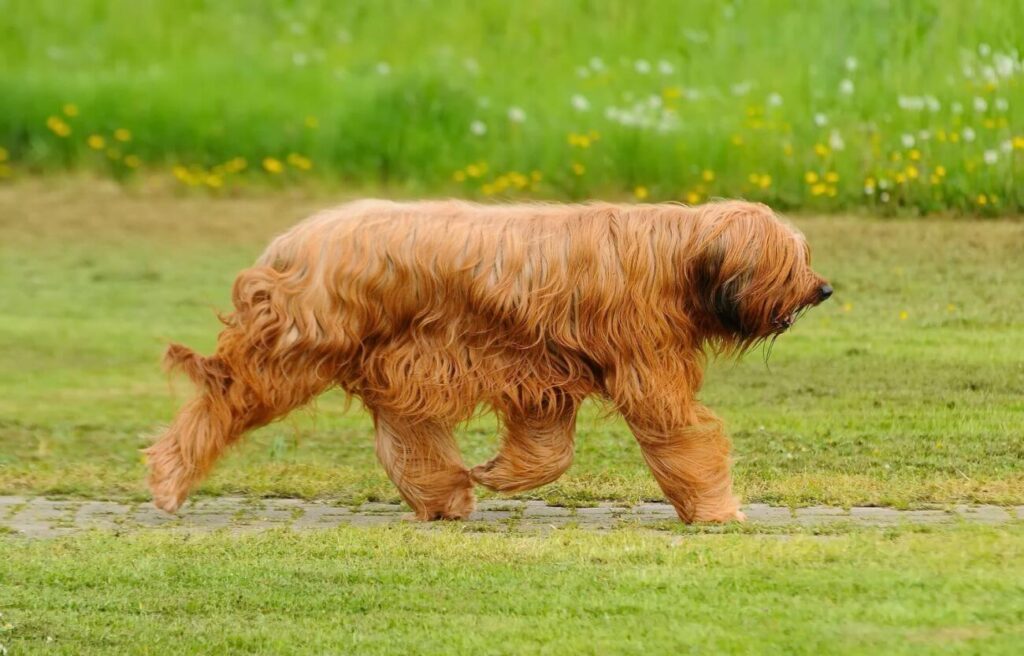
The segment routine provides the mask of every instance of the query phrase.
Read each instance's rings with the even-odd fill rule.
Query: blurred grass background
[[[1024,188],[1013,183],[1024,161],[1024,95],[1020,49],[1024,43],[1024,3],[944,0],[809,2],[758,1],[474,2],[469,0],[249,2],[81,0],[0,0],[0,179],[73,169],[122,179],[157,178],[182,187],[223,194],[250,185],[309,185],[407,193],[491,197],[581,198],[594,196],[699,202],[713,196],[745,196],[788,209],[827,211],[1014,213],[1024,205]]]

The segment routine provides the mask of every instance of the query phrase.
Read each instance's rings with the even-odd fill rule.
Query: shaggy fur
[[[186,372],[200,390],[147,453],[155,504],[169,512],[177,509],[222,453],[246,431],[279,418],[335,384],[362,401],[375,417],[377,456],[404,499],[421,519],[464,518],[474,509],[473,483],[504,492],[527,490],[557,479],[573,459],[575,416],[583,399],[593,394],[605,398],[627,420],[658,483],[684,522],[743,519],[731,490],[729,444],[718,418],[697,402],[707,351],[738,353],[787,329],[799,311],[826,299],[831,290],[810,268],[806,240],[763,205],[728,200],[692,208],[679,205],[480,205],[454,201],[405,203],[363,200],[312,217],[276,239],[257,262],[238,276],[233,289],[234,312],[226,316],[215,354],[205,358],[178,344],[168,348],[165,362]],[[467,469],[453,439],[453,427],[470,417],[481,404],[494,408],[505,427],[501,449],[489,462]]]

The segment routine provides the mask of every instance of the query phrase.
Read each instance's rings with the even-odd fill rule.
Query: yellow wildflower
[[[114,131],[114,137],[117,141],[124,142],[129,142],[132,138],[132,134],[130,130],[123,128],[119,128]]]
[[[901,311],[899,315],[899,319],[902,321],[906,321],[909,317],[909,313],[905,310]]]
[[[825,174],[824,178],[827,182],[835,184],[839,180],[839,176],[837,172],[833,171],[830,171]]]
[[[648,189],[644,186],[640,185],[636,186],[633,192],[636,199],[643,200],[647,198],[649,194]]]
[[[701,178],[706,182],[710,182],[714,181],[715,177],[714,171],[708,169],[702,170]]]
[[[204,183],[209,187],[213,189],[220,189],[223,185],[223,181],[221,177],[217,175],[207,175],[204,179]]]
[[[283,170],[283,165],[281,161],[272,157],[265,157],[262,161],[262,165],[265,171],[272,174],[280,174]]]
[[[913,165],[907,166],[906,173],[907,177],[912,180],[919,178],[919,171],[917,167]]]
[[[543,177],[542,173],[538,170],[532,171],[530,176],[531,182],[536,183],[540,182]]]
[[[897,172],[894,176],[894,179],[897,184],[903,184],[906,182],[906,178],[905,174],[901,172]]]
[[[576,176],[582,176],[586,172],[586,168],[584,164],[577,162],[573,162],[571,166],[572,171]]]
[[[830,152],[829,147],[822,143],[818,143],[814,145],[814,150],[817,155],[821,157],[826,157]]]
[[[829,197],[836,197],[838,192],[836,187],[830,184],[827,188],[826,192]]]
[[[695,205],[699,203],[701,199],[700,195],[693,191],[689,191],[686,196],[686,200],[687,204],[691,205]]]
[[[784,155],[791,158],[794,152],[794,149],[791,143],[787,142],[783,144],[783,149]]]
[[[110,160],[116,160],[120,159],[122,155],[121,151],[118,148],[112,147],[107,149],[105,153]]]
[[[813,171],[807,171],[804,176],[804,179],[807,184],[812,185],[818,182],[819,178],[818,174]]]
[[[988,204],[988,197],[983,193],[978,195],[976,199],[976,203],[980,206],[984,206]]]
[[[911,149],[908,154],[909,159],[913,161],[919,161],[921,157],[921,152],[917,149]]]
[[[742,146],[744,143],[743,137],[739,134],[735,134],[731,136],[730,142],[735,146]]]
[[[662,90],[662,96],[666,99],[674,99],[678,98],[682,96],[682,89],[676,85],[672,87],[667,87]]]
[[[945,167],[941,165],[937,165],[934,170],[935,174],[940,177],[946,177],[947,171]]]
[[[471,178],[477,178],[481,176],[484,172],[480,166],[476,164],[471,164],[466,167],[465,171],[467,176]]]
[[[466,172],[462,170],[458,170],[454,172],[452,177],[454,181],[460,183],[466,181]]]
[[[69,117],[75,117],[79,115],[79,109],[77,105],[73,103],[68,103],[62,106],[62,110],[65,115]]]
[[[1024,149],[1024,136],[1015,136],[1012,140],[1012,147],[1015,149]]]
[[[481,186],[481,191],[486,195],[493,195],[496,191],[494,184],[486,183]]]
[[[137,168],[141,165],[141,161],[139,157],[135,155],[126,155],[123,161],[125,165],[129,168]]]
[[[296,153],[290,153],[287,157],[287,162],[295,168],[303,171],[307,171],[313,168],[313,162],[308,158]]]
[[[319,121],[317,117],[310,115],[305,117],[304,124],[307,128],[312,129],[317,129],[319,126]]]
[[[103,136],[96,134],[92,134],[87,139],[87,143],[90,148],[94,150],[100,150],[104,148],[106,142]]]
[[[960,139],[960,136],[958,132],[954,131],[952,131],[949,135],[949,141],[952,143],[958,143]]]
[[[821,183],[817,183],[819,184],[814,184],[811,188],[811,193],[815,196],[819,196],[827,192],[827,185]]]
[[[59,137],[68,137],[72,131],[69,125],[60,118],[55,116],[50,116],[47,120],[47,126],[53,133]]]
[[[842,307],[843,311],[848,313],[848,312],[852,311],[853,307],[852,303],[848,302],[845,302]]]

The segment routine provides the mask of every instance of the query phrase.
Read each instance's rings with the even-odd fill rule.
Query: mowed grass
[[[0,179],[62,169],[89,170],[128,180],[139,173],[218,194],[247,184],[352,184],[478,196],[585,197],[631,196],[697,202],[709,197],[743,195],[786,207],[833,211],[866,206],[880,212],[1014,213],[1024,206],[1019,176],[1024,160],[1024,75],[1019,48],[1024,41],[1024,5],[1018,2],[866,1],[807,2],[766,0],[732,3],[704,0],[474,2],[470,0],[306,2],[254,6],[246,1],[35,0],[4,3],[0,27]]]
[[[767,364],[757,350],[739,362],[712,362],[701,399],[723,417],[734,440],[736,486],[747,501],[780,504],[888,504],[900,506],[970,502],[1021,504],[1024,497],[1024,272],[1018,263],[1024,244],[1024,224],[1008,221],[875,221],[857,218],[796,217],[814,248],[814,266],[830,279],[838,292],[777,342]],[[11,186],[0,192],[0,494],[50,494],[145,498],[140,450],[192,392],[186,380],[169,383],[158,367],[162,348],[172,339],[210,353],[219,327],[214,310],[227,308],[233,275],[254,260],[271,235],[338,198],[272,195],[220,200],[129,193],[115,186],[62,179]],[[318,497],[353,503],[369,499],[398,500],[374,458],[370,420],[357,404],[347,412],[341,394],[330,391],[315,405],[253,434],[226,458],[198,493]],[[576,462],[563,479],[528,495],[568,504],[662,498],[623,422],[594,403],[579,418]],[[459,438],[468,464],[493,456],[497,443],[495,420],[485,417],[461,429]]]
[[[1020,528],[965,527],[918,533],[907,529],[859,531],[825,537],[809,535],[692,534],[681,536],[625,531],[599,534],[564,529],[548,536],[472,534],[453,526],[434,531],[405,527],[248,535],[183,536],[153,531],[126,535],[96,534],[33,543],[0,537],[0,641],[12,654],[147,653],[569,654],[770,653],[805,654],[1019,654],[1024,635],[1024,545]]]

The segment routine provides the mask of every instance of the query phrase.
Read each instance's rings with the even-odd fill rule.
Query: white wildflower
[[[888,192],[883,192],[879,195],[879,199],[884,203],[885,203],[889,202],[890,198],[890,196]]]
[[[981,43],[978,47],[978,52],[980,56],[984,57],[988,57],[991,53],[991,47],[986,43]]]
[[[304,67],[308,62],[308,55],[303,52],[295,52],[292,56],[292,62],[294,66],[299,67]]]
[[[574,94],[571,98],[571,106],[577,111],[584,112],[590,110],[590,104],[586,97],[580,94]]]
[[[962,103],[958,102],[954,102],[949,106],[953,114],[962,114],[964,109]]]
[[[777,92],[773,92],[768,96],[767,101],[767,105],[771,107],[780,107],[783,103],[783,99],[781,95]]]
[[[913,135],[908,133],[906,133],[901,136],[901,142],[904,148],[911,148],[915,145],[916,141]]]
[[[999,97],[994,100],[994,106],[997,111],[1002,112],[1006,112],[1009,107],[1009,103],[1006,98]]]
[[[666,76],[674,74],[674,67],[670,61],[664,60],[660,60],[658,63],[658,69],[661,74]]]
[[[975,112],[982,113],[988,110],[988,104],[986,100],[980,96],[973,99],[973,107]]]
[[[489,97],[480,96],[477,101],[478,106],[482,108],[486,108],[490,106],[491,102]]]
[[[828,124],[828,117],[823,113],[818,112],[814,115],[813,119],[815,124],[819,127],[823,127]]]
[[[577,76],[584,79],[590,77],[590,69],[583,66],[581,66],[576,69]]]
[[[962,135],[964,142],[972,142],[975,140],[976,134],[972,127],[967,127],[963,128]]]
[[[732,94],[738,96],[744,96],[750,91],[752,87],[752,83],[749,81],[745,81],[732,85],[731,90]]]
[[[644,75],[648,74],[651,69],[650,63],[644,59],[639,59],[634,62],[634,67],[637,73]]]
[[[841,81],[839,87],[839,92],[844,95],[852,95],[855,89],[853,81],[847,78]]]
[[[473,120],[470,124],[469,128],[471,133],[477,136],[481,136],[485,135],[487,131],[487,127],[485,123],[479,120]]]
[[[865,184],[864,189],[865,196],[866,195],[872,195],[875,193],[876,189],[874,185],[869,184]]]
[[[830,132],[829,141],[829,146],[832,150],[841,151],[845,149],[845,143],[839,130],[834,129]]]
[[[935,113],[941,110],[941,103],[935,96],[929,95],[924,97],[924,101],[927,108],[930,112]]]
[[[857,70],[859,63],[856,57],[852,56],[848,56],[845,60],[845,66],[848,71],[852,72]]]
[[[384,76],[388,76],[391,72],[391,68],[389,64],[385,62],[379,62],[376,66],[376,71],[379,75]]]
[[[993,59],[996,71],[1000,77],[1007,78],[1011,77],[1014,73],[1018,66],[1013,58],[998,52]]]
[[[918,139],[922,141],[927,141],[931,139],[931,134],[929,130],[923,129],[918,132]]]
[[[513,106],[508,109],[508,118],[511,122],[516,123],[521,123],[525,122],[526,118],[526,114],[524,110],[517,106]]]
[[[1000,145],[1000,149],[1003,153],[1008,154],[1012,152],[1013,148],[1013,144],[1011,140],[1004,140]]]
[[[993,165],[997,163],[999,158],[999,152],[993,149],[986,149],[983,154],[983,158],[984,162],[988,165]]]
[[[595,56],[590,58],[589,65],[592,70],[596,72],[600,72],[605,69],[605,65],[603,61],[600,57]]]

